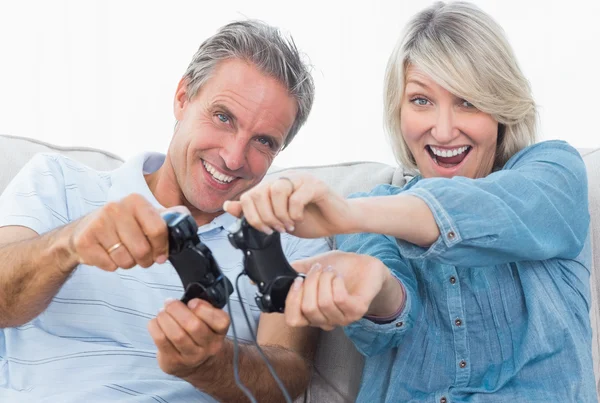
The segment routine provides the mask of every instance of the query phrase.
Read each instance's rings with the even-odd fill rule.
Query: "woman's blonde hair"
[[[409,65],[417,67],[441,86],[456,96],[468,101],[481,111],[489,114],[499,122],[498,141],[494,169],[502,167],[510,157],[520,150],[536,141],[536,109],[529,83],[523,75],[502,29],[490,16],[474,5],[464,2],[445,3],[439,2],[419,13],[410,21],[404,35],[400,39],[390,57],[385,75],[384,96],[385,125],[399,163],[408,168],[416,169],[416,163],[405,142],[401,130],[401,106],[405,83],[405,72]]]

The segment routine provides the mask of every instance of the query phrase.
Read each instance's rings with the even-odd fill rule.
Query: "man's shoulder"
[[[45,203],[50,204],[54,202],[67,205],[72,208],[83,200],[92,207],[96,208],[105,202],[107,192],[111,185],[111,171],[102,171],[94,169],[82,162],[68,157],[59,153],[38,153],[33,156],[23,168],[12,187],[6,191],[7,197],[11,194],[17,197],[27,195],[36,197]]]
[[[110,176],[102,177],[100,172],[94,170],[82,163],[56,153],[40,153],[34,155],[11,181],[0,196],[0,226],[18,225],[28,227],[41,234],[72,221],[103,204],[110,180]]]
[[[43,152],[35,154],[31,159],[30,163],[37,167],[60,168],[66,172],[91,173],[95,174],[109,172],[111,171],[103,171],[97,170],[80,161],[71,158],[59,153]]]
[[[77,179],[81,181],[88,181],[96,179],[103,180],[110,176],[108,171],[101,171],[94,169],[82,162],[70,158],[59,153],[36,153],[27,163],[22,170],[28,171],[29,175],[38,176],[38,175],[47,176]]]

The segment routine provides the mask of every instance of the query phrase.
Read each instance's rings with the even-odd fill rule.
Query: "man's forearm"
[[[242,402],[248,400],[235,383],[233,365],[233,342],[227,339],[220,353],[212,358],[201,366],[198,371],[185,379],[196,387],[223,402]],[[240,344],[239,365],[239,372],[241,381],[252,393],[258,402],[277,402],[284,401],[283,395],[280,390],[255,346],[248,344]],[[284,348],[273,346],[260,346],[293,400],[307,388],[310,378],[311,368],[309,363],[297,353]]]
[[[0,328],[19,326],[33,319],[46,309],[52,299],[64,283],[78,262],[68,251],[68,238],[66,234],[69,228],[62,227],[44,235],[0,246]]]

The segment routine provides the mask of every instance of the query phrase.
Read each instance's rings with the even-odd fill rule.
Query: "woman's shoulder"
[[[504,168],[507,169],[513,168],[522,164],[535,161],[542,162],[548,162],[559,161],[563,164],[573,163],[578,165],[583,163],[582,157],[576,149],[566,141],[560,140],[549,140],[536,143],[521,150],[508,160]]]

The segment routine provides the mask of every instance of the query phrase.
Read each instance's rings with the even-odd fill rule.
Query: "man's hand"
[[[184,379],[194,374],[198,368],[220,352],[230,324],[230,318],[226,312],[214,307],[204,300],[192,299],[187,306],[178,300],[167,301],[163,310],[153,319],[148,323],[148,329],[158,349],[157,357],[160,368],[167,373]]]
[[[164,310],[148,323],[149,332],[158,348],[157,358],[160,367],[164,372],[179,377],[219,401],[228,402],[237,402],[246,401],[246,397],[235,382],[233,361],[234,355],[233,343],[225,337],[231,320],[227,313],[212,306],[203,300],[192,299],[187,306],[178,300],[166,302]],[[286,326],[283,314],[262,314],[258,326],[257,340],[263,352],[292,396],[296,397],[307,387],[310,377],[310,365],[314,352],[317,333],[315,328],[293,329]],[[267,367],[263,357],[254,345],[240,342],[239,346],[238,367],[241,381],[259,401],[283,401],[283,396]]]
[[[79,220],[75,222],[69,241],[71,251],[81,263],[92,266],[96,266],[107,271],[113,271],[119,268],[128,269],[138,265],[145,268],[150,267],[154,262],[163,263],[167,260],[168,250],[168,229],[158,210],[147,201],[142,195],[132,194],[119,201],[109,203]]]
[[[296,236],[307,238],[316,238],[351,232],[358,226],[359,212],[354,210],[345,198],[335,192],[322,181],[312,175],[304,173],[286,173],[285,176],[269,182],[264,182],[246,192],[241,196],[240,201],[227,201],[223,207],[225,211],[238,217],[243,213],[247,221],[255,228],[266,233],[270,233],[274,230],[281,232],[289,232]]]
[[[386,316],[397,311],[404,300],[404,289],[381,261],[371,256],[336,251],[323,254],[291,263],[295,270],[301,273],[306,273],[306,278],[298,277],[290,289],[286,301],[285,315],[287,324],[292,327],[315,326],[329,331],[338,326],[345,326],[360,319],[366,315]]]

